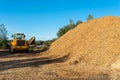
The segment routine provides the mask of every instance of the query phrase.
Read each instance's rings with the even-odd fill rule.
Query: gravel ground
[[[5,51],[0,51],[0,80],[111,80],[109,75],[105,74],[101,75],[102,74],[88,75],[81,75],[84,74],[79,67],[80,66],[70,66],[66,64],[65,63],[66,58],[67,56],[56,58],[52,58],[43,53],[22,53],[10,54],[9,52]],[[77,70],[77,71],[75,70],[76,68]],[[73,71],[74,70],[76,71]]]

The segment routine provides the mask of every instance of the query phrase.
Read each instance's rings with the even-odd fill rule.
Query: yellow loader
[[[16,50],[17,51],[22,51],[29,52],[29,45],[36,43],[35,42],[35,37],[33,36],[30,40],[26,40],[25,37],[24,33],[15,33],[13,36],[12,34],[13,40],[10,41],[9,50],[11,54],[14,54]]]

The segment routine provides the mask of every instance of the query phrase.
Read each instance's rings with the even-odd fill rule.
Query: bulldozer
[[[12,35],[13,39],[12,41],[11,39],[9,46],[9,50],[11,54],[15,54],[15,51],[24,51],[28,53],[29,51],[29,47],[30,45],[35,43],[35,37],[33,36],[30,40],[26,40],[25,37],[24,33],[15,33]]]

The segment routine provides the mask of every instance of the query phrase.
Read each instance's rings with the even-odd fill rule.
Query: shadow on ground
[[[39,50],[33,50],[35,51],[31,50],[28,51],[30,52],[26,53],[23,51],[16,51],[15,54],[11,54],[8,49],[6,50],[0,50],[0,58],[5,58],[16,57],[20,57],[33,56],[41,53],[48,50],[49,49]]]
[[[34,67],[41,66],[47,64],[60,63],[66,61],[68,56],[70,55],[65,55],[65,56],[57,58],[51,59],[48,57],[38,58],[30,59],[16,60],[4,61],[0,61],[0,71],[2,71],[16,68],[27,67]]]
[[[0,51],[0,57],[8,56],[11,55],[8,50],[3,50],[5,51]]]

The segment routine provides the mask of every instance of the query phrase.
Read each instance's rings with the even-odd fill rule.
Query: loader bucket
[[[30,39],[29,40],[29,44],[32,45],[30,44],[35,44],[35,37],[34,36]]]

